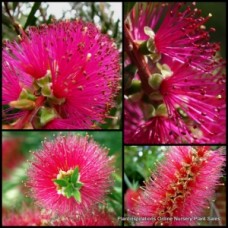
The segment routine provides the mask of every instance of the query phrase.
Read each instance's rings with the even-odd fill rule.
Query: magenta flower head
[[[159,106],[155,112],[154,106],[148,105],[142,105],[141,108],[138,102],[125,101],[125,110],[124,114],[125,118],[124,125],[124,140],[126,144],[133,144],[131,143],[140,144],[151,144],[151,143],[155,144],[166,143],[181,142],[184,130],[184,125],[180,126],[176,126],[174,121],[169,118],[167,114],[166,108],[163,104]]]
[[[106,149],[100,148],[100,146],[87,136],[85,137],[72,135],[64,136],[59,135],[54,141],[49,142],[45,141],[42,149],[34,153],[34,159],[32,162],[28,172],[29,179],[28,184],[31,188],[33,196],[39,205],[46,209],[49,209],[59,214],[82,214],[92,208],[98,203],[103,201],[104,197],[112,184],[112,181],[110,176],[114,170],[112,157],[109,157]]]
[[[226,76],[225,63],[216,52],[220,49],[218,44],[209,42],[209,32],[214,30],[213,28],[207,31],[204,25],[211,15],[205,18],[200,15],[200,10],[194,7],[195,3],[191,5],[182,3],[149,3],[145,2],[135,4],[124,22],[126,51],[127,56],[125,60],[125,98],[124,124],[126,128],[124,132],[125,136],[125,143],[148,144],[199,143],[226,143]]]
[[[196,224],[197,220],[191,219],[202,216],[203,210],[208,206],[208,202],[211,198],[222,174],[222,169],[225,164],[225,156],[221,153],[221,149],[213,151],[204,146],[194,148],[186,146],[182,146],[178,147],[171,147],[167,153],[165,162],[159,165],[156,173],[152,174],[152,177],[150,181],[146,183],[145,190],[138,202],[138,206],[136,209],[137,216],[142,217],[154,218],[151,220],[146,220],[138,222],[138,225],[190,226]]]
[[[160,85],[159,90],[167,109],[167,115],[178,124],[176,126],[186,125],[182,132],[181,140],[176,141],[187,141],[197,143],[225,143],[226,139],[226,131],[225,127],[226,123],[226,90],[225,81],[226,83],[225,67],[221,65],[216,66],[214,70],[215,73],[205,74],[192,68],[187,64],[181,64],[176,61],[168,63],[172,73],[169,77],[164,77]],[[175,133],[171,131],[170,133]]]
[[[13,127],[18,129],[23,128],[29,123],[34,128],[63,129],[76,129],[94,128],[96,124],[103,122],[107,115],[110,108],[114,105],[113,100],[118,90],[120,65],[119,60],[119,54],[115,44],[108,36],[101,33],[94,24],[79,20],[71,21],[58,22],[48,25],[43,25],[37,28],[31,27],[26,34],[22,30],[22,36],[19,42],[5,42],[3,50],[3,105],[8,105],[10,108],[5,110],[6,114],[6,119],[13,121]],[[13,108],[14,114],[10,114]]]
[[[131,30],[134,40],[140,41],[146,41],[147,44],[150,44],[150,51],[154,61],[158,60],[163,55],[176,59],[181,62],[189,62],[190,65],[202,70],[206,71],[210,70],[214,62],[214,55],[220,48],[219,44],[208,42],[210,36],[210,32],[215,32],[215,28],[210,28],[210,31],[206,30],[204,25],[212,15],[210,14],[206,17],[201,16],[201,11],[195,7],[195,2],[190,5],[182,2],[174,3],[160,3],[148,3],[146,6],[145,3],[137,3],[133,10],[131,11],[130,18]]]

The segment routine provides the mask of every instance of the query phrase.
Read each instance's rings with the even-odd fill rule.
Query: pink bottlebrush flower
[[[164,105],[160,106],[162,110],[154,111],[153,114],[151,113],[149,117],[147,115],[148,112],[152,112],[147,106],[141,106],[140,108],[139,102],[133,102],[125,100],[124,125],[124,142],[127,144],[159,144],[164,143],[168,144],[175,143],[182,143],[186,141],[190,141],[191,137],[189,133],[187,133],[187,125],[181,120],[177,123],[173,118],[169,118],[166,110],[164,110]]]
[[[96,143],[87,136],[86,137],[71,135],[66,136],[58,136],[53,142],[44,142],[43,148],[34,154],[34,159],[28,172],[29,182],[33,195],[39,205],[43,207],[59,214],[82,214],[103,200],[105,195],[112,183],[110,176],[113,171],[112,158],[107,156],[107,151],[103,149]]]
[[[199,143],[225,143],[226,139],[226,131],[225,127],[226,115],[226,88],[225,84],[226,80],[225,70],[223,66],[219,66],[214,69],[215,73],[205,74],[192,68],[187,64],[181,64],[176,61],[169,61],[168,65],[172,71],[172,75],[163,79],[160,86],[159,90],[163,98],[163,100],[167,108],[168,116],[173,117],[178,124],[179,120],[186,122],[186,131],[182,134],[189,134],[190,142]]]
[[[49,220],[49,215],[42,213],[41,212],[39,209],[35,208],[23,208],[23,210],[18,213],[14,212],[9,212],[4,215],[2,219],[3,222],[3,226],[38,226],[47,225],[47,221]]]
[[[125,100],[124,101],[124,142],[128,144],[129,142],[130,144],[136,141],[135,137],[133,135],[136,130],[137,130],[141,123],[141,122],[144,123],[143,118],[143,114],[138,104],[134,102],[130,103],[129,101]]]
[[[120,78],[119,74],[120,68],[118,51],[113,41],[108,36],[101,33],[94,24],[81,21],[81,20],[58,22],[48,25],[43,25],[37,28],[31,27],[26,35],[24,31],[19,42],[5,42],[3,50],[3,105],[9,105],[10,109],[5,111],[18,110],[19,112],[9,118],[17,120],[14,124],[14,128],[24,128],[25,124],[31,121],[33,128],[70,129],[76,129],[94,128],[97,123],[101,123],[107,117],[107,113],[114,104],[113,100],[118,90],[118,85]],[[8,114],[6,119],[9,119]]]
[[[226,90],[225,86],[226,80],[225,63],[218,57],[214,55],[219,48],[218,44],[208,42],[210,33],[206,31],[204,25],[211,15],[205,18],[202,17],[199,10],[191,6],[187,6],[183,3],[157,3],[136,3],[126,19],[124,24],[125,30],[125,40],[127,57],[124,62],[130,62],[136,67],[139,78],[137,84],[133,82],[127,87],[125,91],[127,102],[125,102],[125,128],[124,132],[125,138],[125,143],[147,144],[174,143],[225,143],[226,137]],[[126,80],[131,77],[126,70]]]
[[[103,211],[97,208],[92,211],[90,211],[86,213],[82,216],[76,216],[72,217],[68,216],[64,217],[61,217],[51,223],[51,225],[58,226],[117,226],[118,224],[117,218],[115,214],[111,212]]]
[[[188,226],[195,225],[196,220],[190,218],[198,217],[202,216],[203,209],[208,205],[208,200],[210,200],[219,181],[220,175],[225,162],[225,157],[221,153],[221,149],[212,152],[208,147],[202,146],[195,148],[187,146],[181,146],[179,147],[172,147],[166,155],[166,161],[159,166],[156,173],[152,174],[152,180],[146,183],[145,190],[140,199],[136,211],[137,216],[153,218],[153,220],[146,220],[138,222],[138,225],[149,225]]]
[[[155,2],[151,3],[137,3],[134,7],[130,14],[128,23],[135,42],[142,42],[150,39],[151,45],[151,54],[153,55],[153,59],[159,59],[161,54],[177,60],[183,63],[188,62],[192,66],[205,71],[210,71],[215,61],[214,56],[216,52],[220,49],[219,44],[207,42],[210,39],[209,32],[214,32],[215,28],[211,28],[210,31],[205,30],[205,26],[204,25],[212,15],[210,14],[206,17],[201,16],[201,10],[196,8],[194,2],[192,5],[180,2],[176,3],[162,3]]]
[[[17,138],[6,138],[8,139],[3,139],[2,148],[2,168],[3,174],[2,172],[3,178],[7,178],[12,170],[16,167],[23,161],[24,157],[22,153],[21,152],[20,147],[21,143],[21,139]]]
[[[142,191],[140,188],[135,189],[129,188],[128,188],[124,196],[125,208],[128,214],[129,215],[133,216],[136,208],[137,206],[137,202],[140,198]]]

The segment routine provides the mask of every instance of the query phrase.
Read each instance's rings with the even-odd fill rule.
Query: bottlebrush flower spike
[[[134,189],[128,188],[124,196],[125,208],[129,216],[130,215],[134,215],[136,207],[137,207],[137,202],[140,198],[140,196],[142,192],[142,190],[138,188],[139,189]]]
[[[212,66],[216,62],[214,58],[215,53],[220,49],[219,44],[208,42],[210,37],[208,32],[215,32],[214,27],[207,31],[204,25],[212,15],[210,14],[205,18],[201,16],[201,11],[195,7],[195,3],[191,5],[187,5],[184,3],[179,2],[177,3],[137,3],[134,7],[130,14],[128,23],[135,42],[141,43],[145,41],[146,46],[150,48],[149,53],[156,62],[161,54],[175,59],[183,63],[188,62],[194,67],[204,71],[210,71]]]
[[[146,183],[145,190],[140,199],[136,211],[137,216],[142,217],[153,217],[157,221],[142,221],[137,224],[140,225],[153,225],[186,226],[195,225],[196,221],[188,219],[185,220],[180,218],[192,218],[201,216],[204,208],[208,205],[208,200],[210,200],[213,195],[216,186],[219,182],[220,175],[225,162],[225,157],[221,153],[221,149],[212,152],[208,147],[200,146],[196,148],[185,146],[181,146],[179,147],[172,147],[166,155],[166,161],[158,167],[157,172],[152,175],[152,180]],[[164,219],[163,221],[156,219],[159,217]]]
[[[87,213],[82,216],[75,217],[77,216],[72,217],[68,216],[59,218],[58,219],[53,221],[50,225],[57,226],[117,226],[118,224],[118,222],[115,214],[110,212],[100,210],[100,209],[97,208],[92,211],[87,212]]]
[[[59,214],[81,214],[90,209],[98,203],[102,201],[112,183],[110,176],[114,169],[112,164],[113,160],[112,157],[107,157],[107,151],[99,147],[93,140],[89,140],[88,136],[84,137],[80,136],[69,135],[67,136],[58,136],[54,141],[50,142],[45,141],[41,150],[34,153],[34,159],[28,172],[29,179],[28,186],[31,186],[32,193],[38,204]]]
[[[108,36],[101,33],[94,24],[81,21],[81,20],[58,22],[48,25],[43,25],[37,28],[31,26],[27,35],[24,31],[19,42],[5,42],[3,50],[3,105],[9,105],[11,109],[18,110],[21,116],[15,115],[13,120],[19,120],[14,123],[14,128],[24,128],[26,123],[31,122],[34,128],[65,129],[76,129],[94,128],[94,124],[101,123],[107,116],[108,111],[113,105],[113,99],[118,90],[120,64],[119,63],[119,53],[114,43]]]
[[[3,216],[3,226],[40,226],[47,225],[47,221],[49,220],[49,215],[41,213],[41,212],[39,209],[35,208],[23,208],[23,210],[18,213],[14,212],[10,212]]]

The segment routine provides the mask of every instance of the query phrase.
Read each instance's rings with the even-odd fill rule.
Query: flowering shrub
[[[90,209],[98,203],[103,201],[107,191],[112,184],[110,176],[114,171],[112,157],[107,157],[107,151],[99,147],[93,140],[89,140],[88,136],[84,137],[71,135],[66,136],[59,136],[52,142],[44,142],[43,149],[34,153],[34,158],[28,171],[29,181],[27,185],[31,187],[33,196],[36,200],[38,204],[46,209],[52,210],[58,214],[82,214]]]
[[[138,218],[136,225],[155,226],[188,226],[197,225],[202,217],[205,216],[208,208],[210,212],[209,218],[213,218],[221,220],[221,215],[218,208],[215,216],[213,213],[214,208],[211,204],[214,198],[214,193],[221,181],[222,181],[223,171],[225,164],[225,152],[223,146],[218,149],[202,146],[195,147],[187,146],[171,146],[167,148],[163,159],[155,164],[153,158],[154,151],[160,148],[144,146],[143,155],[140,152],[140,159],[132,164],[126,164],[129,178],[133,178],[129,168],[133,166],[136,170],[143,175],[148,168],[149,163],[152,170],[149,175],[145,176],[146,181],[141,188],[143,190],[139,198],[135,201],[135,205],[132,211],[134,216]],[[127,152],[136,148],[130,147],[125,149]],[[141,151],[140,146],[136,150]],[[147,156],[150,151],[151,156]],[[134,177],[138,176],[134,172]]]
[[[79,20],[56,22],[52,24],[29,28],[28,32],[21,31],[22,35],[18,42],[5,42],[3,50],[3,100],[2,104],[8,107],[4,110],[5,120],[11,123],[12,128],[19,129],[28,127],[38,129],[89,129],[96,128],[98,123],[102,123],[107,116],[110,109],[114,104],[113,99],[117,94],[119,86],[120,74],[119,54],[113,40],[99,31],[94,24]]]
[[[122,136],[120,132],[111,132],[108,134],[105,132],[91,132],[89,137],[86,132],[74,133],[61,133],[57,136],[51,132],[47,131],[41,132],[16,132],[9,131],[3,133],[4,150],[3,157],[4,163],[3,170],[3,174],[7,173],[7,178],[4,177],[2,184],[2,199],[3,203],[2,208],[3,225],[8,226],[16,225],[19,226],[45,225],[54,226],[70,225],[101,226],[108,225],[112,226],[120,224],[116,217],[121,216],[122,206],[121,189],[122,183],[120,172],[121,158],[120,153],[117,153],[121,147]],[[23,160],[18,156],[19,151],[24,155]],[[111,140],[115,135],[115,141]],[[15,160],[13,164],[13,157]]]
[[[206,17],[201,16],[201,11],[195,7],[195,3],[190,4],[180,3],[136,3],[126,18],[124,23],[125,45],[125,52],[127,53],[125,61],[125,104],[124,117],[125,115],[124,127],[125,143],[149,144],[174,143],[225,143],[226,135],[225,129],[226,119],[226,89],[225,84],[226,80],[225,63],[217,54],[220,48],[220,44],[210,42],[210,33],[215,32],[215,28],[206,29],[205,24],[212,15],[210,14]]]

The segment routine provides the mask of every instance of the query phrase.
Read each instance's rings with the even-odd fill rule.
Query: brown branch
[[[19,23],[15,21],[15,19],[11,14],[8,4],[8,2],[4,2],[5,10],[7,14],[8,15],[11,22],[14,28],[16,33],[19,35],[21,35],[21,27]]]
[[[138,74],[140,78],[142,83],[142,87],[145,93],[149,95],[153,90],[148,84],[148,79],[151,73],[150,72],[148,65],[145,60],[144,55],[141,54],[139,50],[139,45],[135,43],[127,24],[125,22],[124,27],[124,38],[125,46],[126,50],[125,50],[132,63],[138,68]]]

